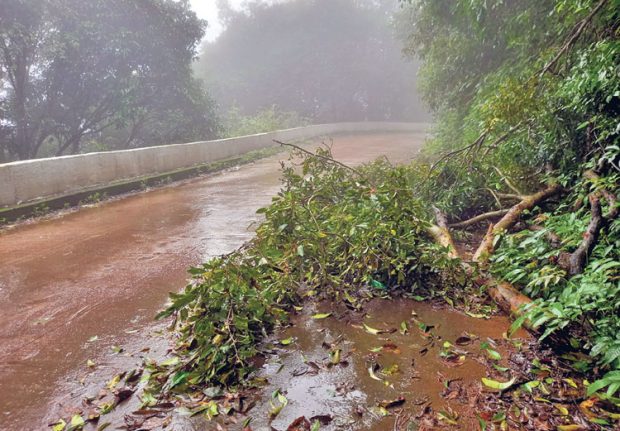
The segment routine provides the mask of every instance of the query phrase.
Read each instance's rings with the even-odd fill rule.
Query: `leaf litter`
[[[337,310],[338,319],[317,319],[301,309],[290,327],[278,330],[265,343],[252,389],[229,391],[220,387],[205,388],[201,393],[181,394],[163,400],[142,392],[144,376],[153,372],[147,360],[144,367],[109,377],[103,396],[91,399],[79,415],[70,416],[51,425],[54,430],[82,429],[89,424],[102,429],[109,427],[108,415],[138,393],[143,406],[125,415],[123,427],[128,430],[158,429],[167,424],[212,422],[217,429],[228,430],[245,423],[243,430],[270,429],[274,430],[389,429],[434,429],[441,428],[468,429],[544,429],[573,430],[598,429],[617,420],[617,410],[610,402],[585,397],[586,387],[581,376],[563,372],[567,367],[528,338],[509,340],[503,335],[510,323],[499,318],[491,325],[488,320],[476,320],[451,310],[409,300],[373,300],[364,310]],[[173,356],[166,360],[172,366],[179,365],[179,359]],[[180,374],[179,385],[186,384]],[[419,330],[394,330],[405,327]]]

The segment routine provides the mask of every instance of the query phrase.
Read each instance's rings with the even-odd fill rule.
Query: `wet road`
[[[279,160],[287,156],[280,154],[226,172],[131,196],[57,218],[19,227],[0,234],[0,430],[43,429],[42,421],[55,388],[89,359],[103,355],[112,345],[123,344],[138,330],[152,324],[152,318],[166,301],[167,293],[181,288],[187,278],[186,268],[212,256],[228,252],[240,245],[252,235],[252,223],[257,221],[256,209],[267,204],[278,189]],[[333,150],[336,158],[350,164],[356,164],[385,155],[393,162],[403,162],[414,156],[424,139],[424,134],[370,134],[335,137]]]
[[[404,402],[402,416],[420,416],[429,406],[435,411],[451,411],[458,416],[458,430],[479,430],[478,418],[472,402],[480,392],[480,379],[489,373],[481,356],[480,342],[499,342],[493,346],[502,354],[503,365],[508,366],[506,343],[502,346],[503,334],[510,329],[510,320],[504,316],[495,316],[488,320],[474,318],[445,307],[435,307],[429,303],[396,298],[387,300],[375,299],[366,304],[363,313],[353,313],[348,310],[328,304],[322,309],[305,309],[291,320],[293,325],[274,334],[273,340],[292,339],[293,343],[288,346],[274,348],[261,371],[261,376],[268,380],[257,405],[251,412],[252,424],[255,430],[284,430],[297,418],[303,416],[307,418],[329,414],[334,418],[333,423],[321,427],[321,431],[353,430],[381,431],[410,429],[403,425],[396,427],[397,411],[386,417],[377,407],[385,400],[395,400],[402,396]],[[273,421],[269,422],[271,394],[277,389],[286,394],[288,404]],[[442,359],[446,341],[462,355],[462,361],[449,362]],[[332,317],[316,321],[309,316],[319,312],[334,312]],[[371,334],[361,324],[366,324],[372,328],[393,329],[384,334]],[[333,364],[329,354],[338,348],[343,363]],[[472,340],[465,345],[456,346],[456,340],[465,335]],[[373,363],[376,367],[376,376],[370,376],[368,369]],[[419,322],[430,328],[426,331],[420,330]],[[396,331],[404,323],[408,331]],[[517,336],[527,336],[522,331]],[[204,429],[197,426],[194,430]]]

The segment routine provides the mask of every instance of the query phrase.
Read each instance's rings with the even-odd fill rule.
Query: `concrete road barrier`
[[[8,208],[60,196],[70,195],[116,183],[123,180],[129,180],[156,174],[163,174],[177,170],[242,155],[251,151],[272,146],[274,139],[292,142],[328,135],[348,133],[379,132],[417,132],[424,133],[429,129],[429,125],[424,123],[406,123],[365,122],[361,123],[340,123],[315,125],[234,138],[106,152],[102,152],[13,162],[0,165],[0,208]]]

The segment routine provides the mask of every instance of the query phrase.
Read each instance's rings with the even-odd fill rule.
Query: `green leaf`
[[[190,373],[186,371],[180,371],[176,373],[175,373],[172,378],[170,382],[170,387],[173,388],[186,382],[187,379]]]
[[[380,334],[381,332],[380,330],[373,328],[369,326],[364,323],[363,322],[363,326],[366,331],[371,334],[376,335]]]
[[[85,423],[85,422],[81,415],[76,415],[72,416],[68,429],[67,427],[67,431],[80,430],[84,427]]]
[[[510,380],[506,382],[501,382],[494,380],[486,378],[481,379],[483,384],[488,387],[492,389],[499,390],[503,391],[513,386],[516,381],[516,377],[515,377]]]
[[[384,284],[377,280],[371,278],[370,285],[374,288],[382,290],[386,290],[387,288]]]
[[[293,337],[288,337],[290,338],[283,339],[279,341],[279,345],[280,344],[284,346],[285,346],[289,345],[293,343],[294,339]]]
[[[329,355],[330,355],[330,363],[334,365],[336,365],[340,363],[341,355],[341,349],[336,349],[332,351],[331,351]]]
[[[120,375],[115,375],[106,385],[107,388],[109,389],[113,389],[117,386],[121,379],[121,375],[119,374]]]
[[[458,425],[457,418],[453,415],[445,411],[440,411],[436,414],[440,420],[445,422],[451,425]]]
[[[592,383],[588,386],[587,392],[587,396],[591,396],[596,392],[604,388],[613,384],[616,390],[620,387],[620,370],[614,371],[609,372],[603,376],[603,378],[596,381]],[[616,383],[619,384],[617,387]]]
[[[490,349],[486,349],[486,352],[489,358],[493,360],[499,361],[502,357],[501,356],[497,351]]]
[[[402,321],[400,325],[400,333],[403,335],[407,334],[409,332],[408,325],[406,321]]]
[[[288,399],[277,390],[272,394],[272,399],[278,401],[277,404],[270,400],[271,408],[269,412],[269,415],[271,419],[275,418],[288,403]]]
[[[505,372],[510,370],[511,369],[507,367],[503,367],[496,364],[493,364],[493,368],[501,372]]]
[[[163,367],[168,367],[176,365],[180,362],[180,359],[177,357],[173,357],[161,362],[160,366],[161,365]]]

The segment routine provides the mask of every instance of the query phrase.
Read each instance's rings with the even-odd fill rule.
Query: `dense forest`
[[[276,106],[279,111],[291,112],[313,123],[374,120],[409,121],[427,119],[426,110],[418,100],[415,85],[417,61],[404,61],[400,45],[394,36],[392,13],[399,8],[395,1],[345,0],[301,0],[271,4],[250,3],[248,10],[237,11],[231,8],[225,9],[226,31],[213,42],[204,45],[196,74],[204,80],[224,112],[237,108],[244,115],[253,115]]]
[[[0,160],[25,159],[107,149],[124,149],[138,146],[185,142],[193,139],[213,137],[218,133],[215,106],[202,85],[192,74],[191,66],[206,25],[191,12],[187,1],[158,0],[89,2],[78,0],[1,0],[0,5],[0,111]]]

